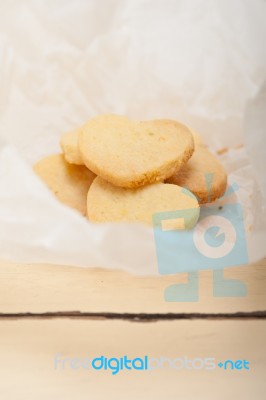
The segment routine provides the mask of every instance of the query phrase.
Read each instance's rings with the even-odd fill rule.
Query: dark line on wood
[[[91,319],[126,320],[136,322],[150,322],[166,320],[188,320],[199,319],[218,320],[225,319],[229,320],[234,319],[239,319],[243,320],[250,319],[266,319],[266,311],[241,312],[231,313],[121,313],[99,312],[89,312],[69,311],[59,312],[32,313],[28,312],[22,313],[0,313],[0,320],[7,319],[54,319],[58,318]]]

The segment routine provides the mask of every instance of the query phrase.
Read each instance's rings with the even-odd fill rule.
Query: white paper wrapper
[[[137,274],[158,274],[153,229],[139,225],[118,224],[92,225],[73,210],[60,204],[32,172],[31,165],[43,156],[59,151],[59,137],[64,132],[81,125],[89,118],[101,113],[120,113],[136,119],[170,118],[180,120],[200,133],[213,151],[225,147],[230,148],[221,158],[229,174],[229,183],[238,183],[239,189],[233,196],[243,206],[247,233],[249,260],[254,261],[266,255],[265,198],[266,194],[265,161],[266,52],[264,40],[266,33],[266,3],[262,1],[154,1],[90,1],[86,0],[38,1],[23,1],[1,2],[0,10],[0,258],[26,263],[50,263],[88,267],[118,268]],[[230,197],[222,201],[233,201]]]

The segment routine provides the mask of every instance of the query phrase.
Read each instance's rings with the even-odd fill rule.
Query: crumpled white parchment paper
[[[157,274],[155,247],[152,229],[139,225],[118,224],[92,225],[74,211],[60,204],[32,172],[31,165],[43,156],[60,151],[58,142],[61,134],[84,123],[87,119],[101,113],[120,113],[135,119],[171,118],[180,120],[200,133],[213,151],[225,147],[230,150],[220,157],[229,174],[229,183],[238,183],[239,189],[234,195],[243,207],[248,244],[249,260],[254,261],[266,255],[265,199],[266,193],[265,163],[266,95],[265,75],[266,68],[265,25],[266,3],[262,1],[183,0],[163,1],[118,0],[92,1],[83,0],[35,1],[17,0],[0,4],[0,258],[26,263],[50,263],[90,267],[118,268],[137,274]]]

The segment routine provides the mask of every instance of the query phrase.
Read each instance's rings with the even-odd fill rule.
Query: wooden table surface
[[[214,399],[264,399],[266,390],[266,259],[252,265],[226,269],[223,276],[226,281],[236,279],[246,285],[247,295],[243,297],[218,297],[213,295],[213,272],[201,271],[198,277],[198,301],[167,302],[164,298],[164,289],[175,284],[185,284],[188,279],[187,273],[155,278],[137,277],[116,271],[47,265],[22,265],[0,261],[0,400],[33,399],[103,399],[107,397],[111,399]],[[108,371],[92,371],[54,368],[54,359],[56,354],[69,358],[101,355],[118,357],[126,354],[132,357],[143,356],[174,358],[184,356],[195,358],[213,357],[217,359],[248,359],[251,367],[250,371],[225,371],[217,368],[213,371],[164,368],[152,371],[122,371],[114,376]]]

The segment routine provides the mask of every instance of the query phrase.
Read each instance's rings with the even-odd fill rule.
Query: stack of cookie
[[[154,213],[181,210],[190,210],[186,226],[182,225],[182,219],[176,221],[176,229],[188,229],[196,224],[199,214],[199,204],[213,201],[222,195],[226,189],[227,179],[224,169],[217,159],[208,150],[199,136],[177,121],[167,120],[159,120],[136,122],[122,116],[112,115],[104,115],[89,120],[83,127],[63,135],[60,142],[63,154],[52,155],[41,160],[34,166],[34,170],[46,183],[62,202],[78,210],[92,222],[140,222],[151,224]]]

